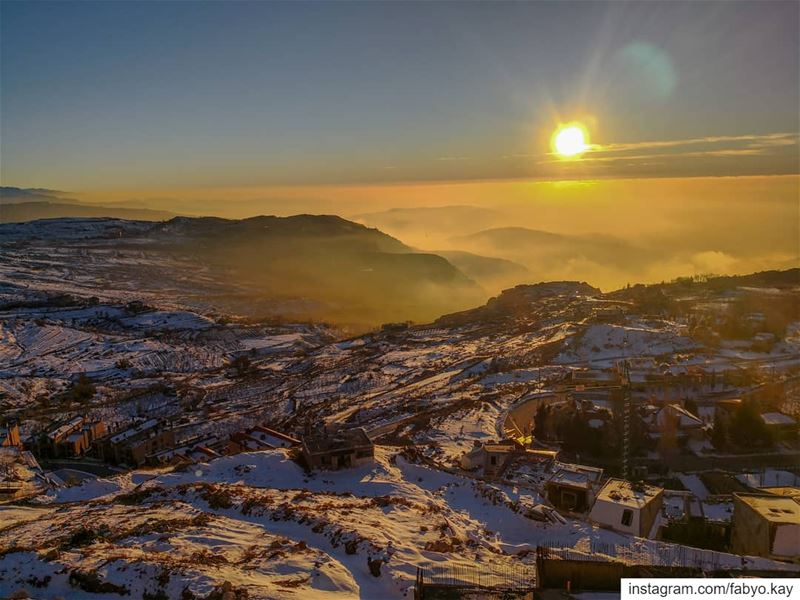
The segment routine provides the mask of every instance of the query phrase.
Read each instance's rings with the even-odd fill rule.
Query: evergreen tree
[[[728,441],[728,426],[726,420],[717,413],[716,412],[713,427],[711,441],[715,449],[719,450],[723,450],[726,448]]]
[[[744,448],[762,447],[770,445],[772,442],[771,435],[767,427],[761,418],[757,401],[751,399],[742,402],[736,410],[731,421],[730,434],[731,438],[739,447]]]
[[[537,408],[534,419],[534,428],[533,432],[536,439],[545,439],[546,435],[549,412],[549,408],[545,403],[541,403]]]

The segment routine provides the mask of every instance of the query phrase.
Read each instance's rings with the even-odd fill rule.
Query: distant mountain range
[[[529,269],[515,262],[506,259],[483,256],[468,252],[448,250],[442,251],[436,250],[436,254],[442,256],[465,274],[488,290],[492,292],[516,285],[521,282],[529,280],[531,276]]]
[[[247,281],[256,289],[271,296],[311,298],[326,303],[330,309],[326,317],[348,320],[356,317],[374,322],[393,320],[424,320],[452,304],[467,306],[486,296],[481,288],[441,255],[415,252],[398,240],[379,231],[335,216],[321,215],[298,215],[289,217],[262,216],[239,220],[179,217],[154,226],[148,235],[183,252],[190,252],[205,264],[213,264],[229,270],[236,281]]]
[[[482,230],[472,234],[452,237],[449,242],[455,247],[468,248],[477,253],[504,258],[518,263],[535,272],[547,272],[553,268],[575,260],[588,260],[623,267],[644,265],[651,257],[650,253],[620,238],[598,234],[568,235],[520,227],[503,227]]]
[[[120,206],[107,206],[84,203],[66,196],[67,192],[37,188],[1,187],[0,192],[0,223],[17,223],[40,219],[46,219],[68,217],[103,217],[151,221],[165,220],[175,216],[172,212],[151,209]]]
[[[289,217],[262,216],[239,220],[179,217],[155,224],[113,219],[51,219],[33,223],[0,225],[0,244],[34,244],[39,252],[49,244],[81,250],[80,258],[74,258],[71,268],[116,270],[141,291],[173,285],[195,296],[202,295],[202,282],[186,282],[186,267],[160,270],[155,281],[151,265],[197,265],[197,271],[207,272],[215,290],[229,288],[239,314],[253,313],[249,308],[270,299],[299,308],[283,315],[288,318],[323,320],[369,327],[391,321],[429,321],[440,315],[484,302],[488,294],[443,256],[417,252],[386,233],[335,216],[321,215],[298,215]],[[97,252],[83,267],[77,263]],[[87,270],[82,277],[93,276]]]
[[[476,230],[476,224],[486,227],[496,226],[503,221],[504,215],[500,211],[469,205],[450,205],[448,206],[397,208],[379,212],[361,214],[353,216],[353,220],[378,228],[393,235],[409,240],[415,236],[419,237],[428,236],[434,238],[444,235],[450,236]],[[418,239],[412,243],[421,243]]]
[[[43,188],[22,188],[6,186],[0,187],[0,200],[5,204],[23,202],[46,201],[57,199],[64,199],[65,192]]]

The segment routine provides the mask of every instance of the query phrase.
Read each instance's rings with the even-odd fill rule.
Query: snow
[[[795,425],[796,421],[791,416],[776,412],[768,412],[761,415],[763,422],[767,425]]]
[[[736,476],[737,480],[751,488],[771,487],[794,486],[800,487],[800,476],[788,471],[772,469],[765,469],[760,472],[740,474]]]
[[[706,519],[717,522],[730,522],[732,518],[733,508],[733,503],[729,501],[719,501],[715,502],[702,502],[703,513]]]
[[[251,598],[286,598],[290,589],[304,598],[406,598],[418,566],[479,564],[488,572],[520,563],[519,553],[542,544],[570,547],[579,553],[599,542],[611,553],[629,553],[633,546],[657,556],[661,543],[633,538],[569,518],[558,524],[533,520],[523,514],[543,501],[534,490],[521,486],[491,484],[408,461],[390,448],[377,447],[375,463],[348,470],[308,474],[290,459],[288,450],[279,449],[219,458],[184,471],[157,473],[149,480],[144,472],[87,482],[59,493],[58,501],[71,503],[58,508],[26,509],[10,514],[12,528],[0,531],[0,596],[25,586],[28,578],[50,576],[47,594],[69,596],[73,593],[64,570],[97,571],[102,580],[127,588],[133,597],[161,588],[174,597],[185,587],[204,595],[227,580],[236,588],[246,588]],[[76,548],[68,548],[79,526],[91,527],[101,539]],[[382,559],[381,578],[369,573],[367,558]],[[720,554],[722,564],[741,565],[741,558]],[[41,558],[53,546],[65,547],[55,559]],[[747,560],[750,565],[774,565],[764,559]]]
[[[701,500],[705,500],[709,496],[709,492],[699,477],[693,474],[684,474],[682,473],[677,476],[686,489],[690,490],[695,496]]]
[[[678,325],[662,328],[647,327],[643,325],[633,326],[624,326],[608,324],[599,324],[588,326],[578,338],[577,343],[572,345],[569,350],[560,354],[554,362],[558,364],[566,364],[578,361],[604,361],[632,356],[656,356],[675,353],[697,348],[697,344],[692,340],[679,334]]]
[[[378,446],[374,464],[340,472],[305,473],[284,450],[250,452],[193,465],[186,470],[161,469],[83,480],[79,485],[48,490],[36,498],[36,508],[1,510],[0,545],[0,597],[26,586],[27,577],[52,577],[45,596],[77,597],[67,578],[71,569],[96,570],[102,579],[128,588],[132,598],[155,592],[165,568],[170,579],[160,587],[169,597],[180,597],[184,585],[203,596],[225,581],[247,590],[252,598],[408,598],[416,567],[446,563],[500,569],[534,560],[517,554],[544,545],[566,546],[580,555],[599,543],[610,556],[626,560],[632,548],[666,563],[685,553],[706,559],[716,555],[612,532],[572,518],[557,523],[535,520],[547,503],[541,489],[552,472],[542,465],[516,462],[497,483],[484,482],[455,468],[458,458],[477,442],[499,441],[515,419],[525,428],[541,398],[564,399],[563,389],[581,380],[604,386],[616,380],[615,364],[623,357],[634,360],[632,378],[648,388],[653,375],[662,376],[739,370],[741,357],[757,359],[762,367],[792,368],[800,363],[795,346],[779,340],[772,354],[754,353],[745,347],[701,352],[686,334],[687,320],[645,319],[632,313],[632,303],[610,324],[598,320],[598,302],[576,294],[572,283],[520,291],[523,302],[505,314],[500,303],[453,326],[439,323],[353,337],[332,327],[304,324],[267,326],[261,318],[283,307],[238,304],[242,290],[204,269],[192,273],[181,260],[148,254],[146,245],[118,250],[111,244],[49,244],[44,238],[23,249],[6,246],[0,254],[0,296],[15,308],[0,313],[0,407],[46,409],[26,426],[29,432],[52,414],[60,423],[77,414],[104,418],[117,436],[139,421],[168,417],[181,425],[180,443],[282,424],[295,435],[306,422],[362,425],[376,440],[414,442],[413,452]],[[40,400],[57,397],[81,371],[94,379],[98,393],[86,404],[60,407]],[[117,222],[43,223],[48,235],[76,240],[83,234],[118,235]],[[703,501],[703,511],[712,520],[730,520],[730,503],[712,503],[698,475],[681,474],[681,482]],[[45,558],[49,549],[67,542],[80,524],[104,531],[103,539]],[[786,470],[739,475],[746,485],[798,485]],[[736,386],[709,384],[673,390],[682,397],[738,393]],[[62,292],[101,300],[61,308],[40,300]],[[721,564],[774,567],[769,561],[721,555]],[[588,388],[579,394],[597,407],[611,407],[608,396]],[[227,364],[240,355],[250,359],[252,372],[238,373]],[[0,236],[33,236],[37,231],[18,226],[0,229]],[[367,567],[368,557],[383,559],[382,577],[374,578]],[[683,506],[679,498],[667,501],[667,512],[676,517]],[[674,402],[679,398],[652,396],[650,387],[639,400]],[[700,454],[708,443],[690,441],[690,447]],[[148,307],[125,305],[133,299]]]

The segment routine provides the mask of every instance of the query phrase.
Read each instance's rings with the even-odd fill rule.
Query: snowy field
[[[31,580],[43,586],[36,589],[37,598],[74,597],[76,587],[94,579],[127,591],[134,597],[163,590],[169,597],[179,597],[185,588],[200,596],[228,583],[235,589],[246,589],[250,598],[407,598],[418,566],[479,564],[486,571],[534,561],[531,552],[538,544],[558,545],[586,552],[593,542],[605,545],[613,556],[618,548],[628,556],[637,550],[653,554],[660,543],[624,536],[572,519],[563,524],[544,523],[525,517],[526,508],[540,501],[535,494],[509,486],[488,484],[409,462],[395,450],[379,448],[375,464],[345,471],[308,475],[280,450],[243,454],[148,478],[142,474],[125,475],[109,481],[89,482],[49,501],[66,505],[2,511],[5,526],[0,532],[0,595],[6,596],[20,589],[34,589]],[[741,557],[719,554],[722,565],[741,566]],[[782,567],[763,559],[746,559],[749,567]],[[374,576],[367,561],[380,561],[380,576]]]

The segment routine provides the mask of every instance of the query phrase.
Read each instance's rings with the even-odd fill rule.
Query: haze
[[[579,278],[605,289],[702,273],[732,274],[795,266],[800,262],[798,148],[798,3],[673,3],[551,3],[495,4],[437,3],[69,3],[4,3],[2,7],[2,182],[6,187],[59,189],[58,197],[98,207],[141,207],[177,214],[242,218],[255,215],[334,214],[380,229],[415,249],[443,254],[456,265],[461,251],[515,262],[478,278],[487,295],[516,282]],[[578,122],[588,135],[586,151],[569,160],[552,152],[549,140],[560,124]]]

